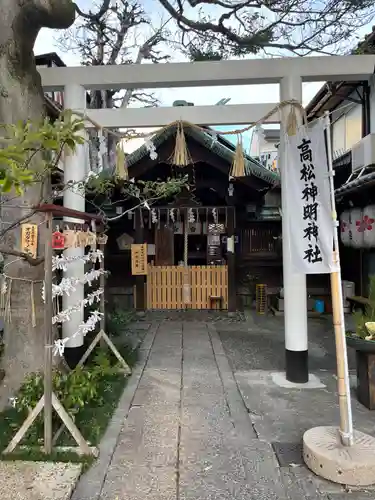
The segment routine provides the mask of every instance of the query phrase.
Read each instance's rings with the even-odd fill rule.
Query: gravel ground
[[[81,473],[82,464],[42,462],[28,462],[18,461],[10,462],[4,461],[0,463],[0,496],[1,500],[69,500],[76,483]]]

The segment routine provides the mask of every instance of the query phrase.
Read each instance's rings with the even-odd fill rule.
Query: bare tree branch
[[[78,14],[86,19],[93,21],[99,21],[108,10],[110,6],[111,0],[103,0],[102,6],[100,8],[98,12],[94,14],[90,10],[88,14],[86,13],[81,10],[77,4],[74,4],[76,11]]]
[[[189,8],[185,9],[181,2],[176,4],[169,0],[158,0],[162,6],[175,21],[180,32],[179,37],[187,55],[192,59],[217,59],[221,57],[238,56],[266,51],[272,55],[291,53],[298,55],[307,55],[313,53],[336,53],[345,51],[350,40],[359,28],[369,23],[374,16],[375,11],[373,2],[369,0],[348,0],[344,2],[340,0],[326,0],[320,3],[313,0],[241,0],[232,2],[227,0],[188,0]]]
[[[81,15],[72,29],[59,38],[60,45],[64,50],[78,52],[84,65],[113,65],[140,64],[145,60],[151,61],[155,63],[169,59],[167,40],[168,34],[166,28],[171,19],[160,21],[160,26],[152,26],[152,17],[147,12],[141,0],[120,0],[113,2],[107,0],[93,1],[93,7],[88,13],[77,10]],[[125,107],[134,102],[153,107],[159,103],[155,93],[145,91],[135,92],[131,89],[119,93],[109,89],[105,91],[89,91],[90,100],[89,107],[97,109],[119,107]],[[90,161],[93,167],[101,165],[105,168],[114,166],[115,153],[117,142],[112,136],[104,135],[105,148],[103,148],[103,142],[96,131],[90,131]]]
[[[139,49],[135,62],[135,64],[141,64],[144,59],[152,59],[152,54],[153,48],[163,40],[163,32],[167,25],[171,21],[171,17],[148,39],[147,39]],[[123,98],[122,102],[121,107],[124,108],[128,106],[132,97],[134,97],[134,89],[127,89]],[[167,55],[163,57],[168,57]]]
[[[29,255],[29,254],[0,245],[0,254],[9,255],[10,255],[21,258],[25,260],[32,266],[37,266],[44,262],[44,257],[36,258],[36,259]]]

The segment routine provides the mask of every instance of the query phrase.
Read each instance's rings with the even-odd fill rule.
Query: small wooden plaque
[[[132,244],[131,247],[132,274],[133,275],[147,275],[147,244]]]
[[[38,226],[35,224],[21,224],[21,251],[28,254],[35,259],[37,257],[38,235]]]

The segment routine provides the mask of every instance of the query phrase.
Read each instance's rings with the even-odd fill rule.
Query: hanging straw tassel
[[[34,282],[31,282],[31,305],[32,327],[35,328],[36,326],[36,311],[35,306],[34,287]]]
[[[288,116],[287,123],[287,135],[290,136],[295,136],[297,131],[297,116],[295,108],[295,106],[292,106]]]
[[[243,147],[242,141],[242,137],[243,136],[239,135],[237,140],[237,144],[230,173],[230,177],[244,177],[245,175],[245,163]]]
[[[121,179],[126,180],[128,180],[128,170],[126,166],[126,162],[125,153],[123,149],[123,148],[121,143],[117,145],[116,152],[116,176]]]
[[[188,165],[192,163],[192,162],[187,146],[182,122],[178,122],[177,126],[175,147],[174,152],[172,159],[172,163],[177,166],[183,167]]]

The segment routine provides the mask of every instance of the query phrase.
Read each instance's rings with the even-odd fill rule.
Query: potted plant
[[[354,331],[348,331],[346,337],[348,346],[353,347],[356,351],[357,379],[357,395],[359,402],[371,410],[375,409],[375,276],[370,277],[369,298],[369,305],[365,307],[365,311],[356,311],[353,315],[354,323],[355,327]]]

